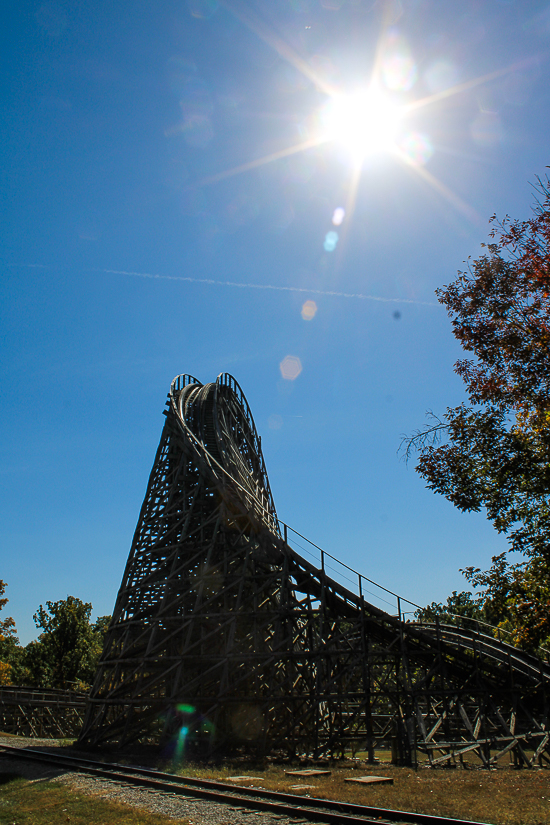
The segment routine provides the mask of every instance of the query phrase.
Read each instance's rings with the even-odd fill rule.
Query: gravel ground
[[[87,794],[129,805],[151,813],[162,814],[175,819],[183,819],[188,818],[192,825],[250,825],[254,823],[261,825],[291,825],[299,820],[290,820],[288,817],[268,814],[207,801],[202,801],[173,794],[136,788],[118,782],[83,774],[68,772],[48,766],[30,762],[10,756],[0,758],[0,771],[17,773],[33,782],[55,779],[65,784],[78,793]],[[18,737],[0,737],[0,746],[5,744],[14,747],[27,747],[31,745],[36,747],[51,748],[55,743],[50,740],[29,740]]]

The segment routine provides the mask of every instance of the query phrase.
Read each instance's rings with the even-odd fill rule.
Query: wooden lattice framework
[[[350,591],[326,575],[322,553],[320,569],[302,558],[288,543],[286,527],[277,518],[256,429],[246,399],[234,378],[226,374],[206,386],[187,374],[173,380],[167,405],[166,419],[79,740],[80,746],[125,745],[136,742],[177,740],[198,752],[240,749],[291,754],[336,755],[364,749],[372,756],[375,745],[391,744],[396,762],[413,765],[422,751],[432,764],[451,764],[471,754],[488,767],[507,752],[520,765],[550,762],[548,722],[549,666],[474,626],[419,625],[388,614],[367,602],[361,592]]]
[[[78,692],[54,689],[31,688],[14,686],[0,687],[0,730],[4,733],[28,737],[61,739],[77,737],[81,729],[86,705],[86,695]]]

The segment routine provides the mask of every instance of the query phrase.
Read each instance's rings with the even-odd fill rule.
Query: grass
[[[175,820],[125,805],[101,799],[74,791],[54,780],[46,781],[27,781],[16,774],[0,773],[0,824],[6,825],[188,825],[188,820]]]
[[[421,769],[417,771],[385,764],[356,768],[333,765],[331,777],[290,777],[285,775],[285,767],[273,765],[261,767],[241,764],[216,769],[187,765],[180,768],[177,773],[221,780],[237,775],[261,777],[261,782],[249,783],[254,787],[351,802],[356,804],[485,822],[494,825],[550,825],[550,774],[546,769],[516,770],[504,767],[497,770],[439,770]],[[394,785],[364,786],[344,782],[346,776],[379,775],[393,778]],[[291,790],[291,785],[314,785],[313,789],[302,791]]]

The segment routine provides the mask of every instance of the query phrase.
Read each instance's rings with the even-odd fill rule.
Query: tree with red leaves
[[[536,179],[538,196],[532,218],[524,221],[492,218],[491,244],[484,245],[486,251],[449,285],[437,291],[439,301],[447,307],[456,339],[475,357],[457,361],[454,368],[466,383],[469,403],[447,409],[442,418],[432,417],[431,425],[405,440],[407,456],[415,449],[421,454],[416,469],[426,480],[428,488],[437,491],[463,511],[479,511],[484,509],[497,530],[509,538],[510,550],[525,554],[529,561],[504,567],[509,576],[502,575],[503,556],[495,557],[490,572],[467,567],[465,574],[474,586],[486,586],[485,597],[500,603],[505,611],[516,607],[516,641],[531,647],[550,636],[549,586],[550,578],[550,179]],[[534,635],[528,628],[530,622],[540,628]],[[541,615],[534,621],[534,611]]]

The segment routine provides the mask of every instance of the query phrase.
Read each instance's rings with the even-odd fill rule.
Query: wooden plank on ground
[[[298,776],[305,777],[322,776],[331,775],[331,770],[308,769],[303,770],[293,771],[285,771],[285,774],[289,776]]]
[[[355,777],[351,777],[345,778],[345,782],[350,782],[362,784],[393,784],[393,778],[378,776],[371,776],[367,775],[365,776]]]

